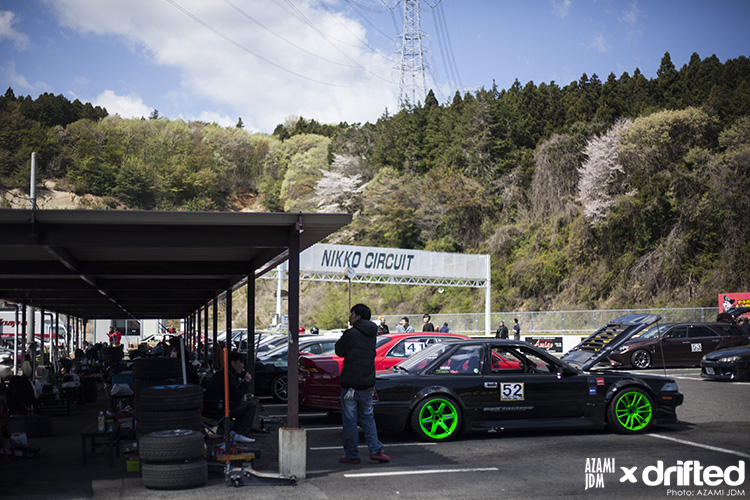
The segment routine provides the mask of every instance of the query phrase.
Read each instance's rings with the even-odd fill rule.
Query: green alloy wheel
[[[427,441],[444,441],[453,438],[460,431],[461,417],[460,410],[454,401],[446,397],[435,396],[422,400],[413,413],[411,423],[412,427],[421,439]]]
[[[651,397],[644,391],[638,388],[626,388],[614,397],[608,408],[608,421],[615,431],[621,433],[635,433],[644,432],[653,424],[654,409],[654,405]]]

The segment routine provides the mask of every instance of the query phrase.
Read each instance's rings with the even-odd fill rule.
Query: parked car
[[[300,358],[300,386],[301,404],[306,407],[332,410],[336,411],[340,409],[339,401],[340,395],[340,375],[343,364],[343,358],[334,354],[326,355],[305,356]],[[397,333],[378,336],[376,342],[375,369],[380,370],[389,368],[428,346],[441,341],[470,339],[465,335],[434,332],[414,332],[412,333]]]
[[[750,345],[734,348],[722,349],[714,351],[705,355],[701,361],[701,377],[717,380],[742,381],[750,381]]]
[[[663,324],[655,326],[642,335],[627,342],[608,357],[610,365],[615,368],[629,368],[642,369],[657,367],[699,366],[703,356],[718,349],[748,345],[748,338],[737,325],[726,322],[696,322],[692,323]]]
[[[508,429],[557,428],[610,428],[619,433],[628,434],[646,432],[653,424],[677,423],[676,408],[684,401],[675,381],[666,377],[610,371],[595,371],[596,365],[633,335],[661,318],[657,315],[628,315],[617,319],[593,334],[560,359],[525,342],[499,339],[480,339],[434,344],[387,370],[377,372],[373,408],[378,429],[389,431],[413,430],[421,440],[444,441],[455,437],[461,432],[484,432]]]
[[[255,367],[255,390],[258,395],[270,395],[278,402],[287,402],[288,368],[288,343],[284,343],[277,348],[257,356]],[[317,335],[307,335],[299,337],[299,354],[304,357],[309,354],[321,354],[334,349],[335,343],[339,337],[329,337]]]

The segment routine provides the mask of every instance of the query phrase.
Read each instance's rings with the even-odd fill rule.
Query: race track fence
[[[663,308],[641,309],[583,310],[559,311],[505,312],[491,313],[492,336],[494,335],[500,321],[504,321],[506,326],[511,330],[514,318],[518,318],[522,337],[529,335],[585,335],[591,333],[617,318],[629,314],[659,314],[663,323],[698,322],[714,322],[719,311],[719,307],[705,307],[701,308]],[[447,321],[451,332],[474,336],[484,336],[484,313],[431,313],[431,320],[437,330]],[[423,323],[422,313],[395,315],[385,315],[386,322],[391,332],[395,332],[400,319],[404,316],[408,317],[410,324],[417,331],[421,331]],[[373,321],[379,316],[373,310]]]

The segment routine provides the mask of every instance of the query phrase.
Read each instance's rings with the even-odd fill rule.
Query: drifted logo
[[[647,486],[737,486],[742,485],[745,480],[745,462],[740,460],[736,466],[729,466],[724,469],[718,466],[702,466],[700,461],[677,461],[676,465],[664,468],[664,461],[657,461],[656,465],[644,467],[639,475],[638,467],[620,467],[623,474],[619,482],[638,483],[639,479]]]

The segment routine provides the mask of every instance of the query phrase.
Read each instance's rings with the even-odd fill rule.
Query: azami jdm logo
[[[666,486],[671,488],[667,490],[667,496],[744,496],[746,491],[733,488],[743,485],[745,481],[745,463],[742,459],[737,464],[723,468],[716,466],[704,466],[697,460],[690,461],[677,461],[676,465],[665,467],[664,461],[657,461],[655,465],[645,466],[640,471],[638,466],[632,467],[619,467],[621,474],[619,483],[632,483],[637,484],[641,482],[647,486]],[[605,474],[616,474],[615,458],[587,458],[585,468],[585,489],[596,488],[604,488]],[[700,487],[730,487],[730,489],[701,489]],[[682,489],[674,489],[670,487],[683,487]],[[698,487],[694,490],[685,487]]]

